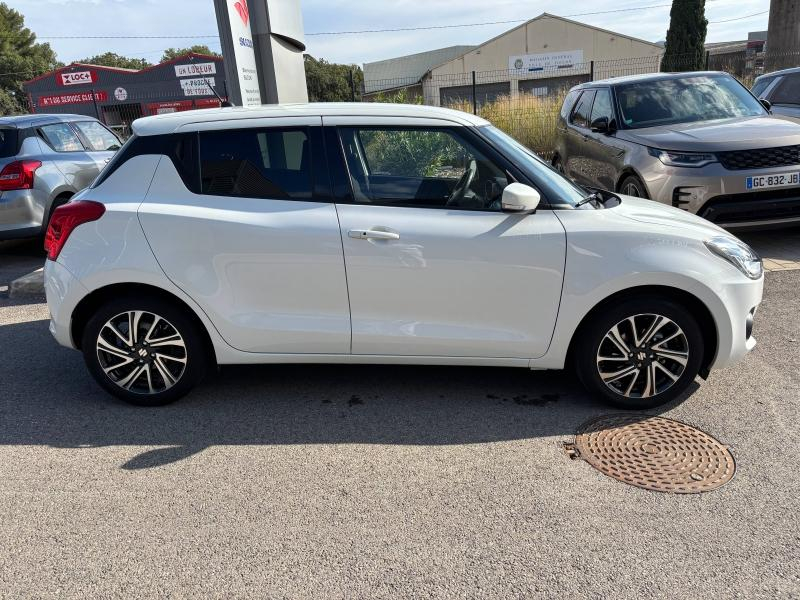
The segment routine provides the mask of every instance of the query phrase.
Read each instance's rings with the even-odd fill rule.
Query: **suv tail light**
[[[52,215],[45,237],[44,247],[50,260],[56,260],[69,236],[75,228],[82,224],[98,220],[105,213],[105,206],[101,203],[85,200],[66,203],[57,208]]]
[[[8,164],[0,171],[0,191],[6,191],[28,189],[33,188],[35,171],[42,165],[42,162],[37,160],[25,160],[21,161],[15,161]]]

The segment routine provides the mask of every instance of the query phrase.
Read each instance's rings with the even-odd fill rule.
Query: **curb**
[[[9,298],[16,298],[21,296],[44,295],[44,281],[43,268],[39,268],[31,273],[15,280],[10,283],[9,290]]]

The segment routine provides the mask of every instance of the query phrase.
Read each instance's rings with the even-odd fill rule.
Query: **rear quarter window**
[[[0,158],[6,158],[14,156],[17,154],[19,147],[19,133],[16,128],[6,127],[2,127],[0,130]]]
[[[568,93],[564,101],[560,112],[560,116],[564,119],[567,120],[573,107],[576,100],[580,94],[580,90],[573,90]]]

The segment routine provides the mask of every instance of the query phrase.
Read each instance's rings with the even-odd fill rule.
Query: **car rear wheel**
[[[158,406],[170,403],[182,397],[200,382],[206,370],[207,355],[203,339],[196,326],[180,308],[162,300],[130,297],[113,301],[101,306],[88,322],[84,330],[82,346],[85,361],[90,372],[100,385],[113,395],[129,403],[142,406]]]
[[[700,368],[704,352],[704,343],[700,327],[687,309],[671,301],[654,297],[639,297],[602,311],[583,331],[574,350],[578,376],[588,391],[619,407],[634,409],[652,408],[671,401],[681,395],[694,380]]]
[[[642,181],[637,177],[633,175],[628,176],[621,182],[619,192],[624,195],[643,198],[649,198],[646,188]]]

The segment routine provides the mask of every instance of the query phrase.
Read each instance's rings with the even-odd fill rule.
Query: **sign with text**
[[[566,69],[578,67],[584,62],[583,49],[578,50],[509,56],[509,70],[520,73],[542,71],[548,69]]]
[[[227,76],[228,94],[233,102],[245,106],[261,106],[261,91],[259,83],[252,31],[250,11],[247,0],[215,0],[215,6]]]
[[[184,77],[206,75],[212,75],[216,74],[216,64],[212,62],[200,63],[175,65],[175,73],[178,78]]]
[[[80,85],[93,83],[97,81],[97,77],[96,72],[88,70],[84,71],[64,72],[58,74],[56,78],[57,85],[65,86]]]
[[[180,80],[181,87],[185,96],[200,96],[213,95],[213,92],[210,86],[216,87],[216,83],[215,78],[212,77],[208,78],[193,78]]]
[[[43,96],[39,97],[38,103],[39,107],[58,106],[73,104],[77,104],[90,103],[94,101],[103,102],[108,101],[108,96],[106,92],[102,91],[94,92],[94,98],[91,92],[84,92],[69,94],[63,94]]]

